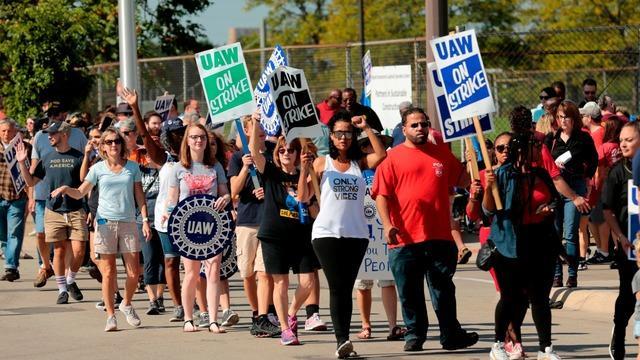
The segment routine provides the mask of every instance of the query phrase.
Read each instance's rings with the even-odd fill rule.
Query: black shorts
[[[269,274],[289,274],[290,270],[295,274],[314,272],[320,268],[319,262],[311,245],[310,241],[294,242],[272,241],[274,240],[260,238],[265,268],[265,272]]]

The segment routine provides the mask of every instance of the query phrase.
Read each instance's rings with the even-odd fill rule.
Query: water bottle
[[[307,205],[303,202],[298,201],[298,204],[299,220],[301,224],[308,224],[310,221],[309,213]]]

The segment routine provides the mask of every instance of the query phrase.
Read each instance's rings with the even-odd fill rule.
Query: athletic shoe
[[[566,287],[569,288],[573,288],[577,287],[577,277],[575,276],[569,276],[567,281],[566,283]]]
[[[164,313],[166,310],[164,303],[164,299],[163,296],[161,296],[156,300],[158,305],[158,310],[162,313]]]
[[[97,266],[96,267],[95,265],[88,268],[88,274],[94,279],[96,279],[100,284],[102,281],[102,275]]]
[[[73,299],[77,301],[81,301],[83,299],[83,295],[78,286],[76,282],[74,282],[70,284],[67,284],[67,288],[70,295]]]
[[[127,322],[133,327],[137,327],[141,325],[141,321],[135,310],[132,305],[126,306],[121,303],[119,306],[119,310],[124,314],[125,314]]]
[[[277,315],[270,313],[268,313],[267,316],[268,316],[268,320],[275,326],[280,327],[280,323],[278,318]]]
[[[115,296],[114,303],[114,307],[118,309],[123,300],[123,298],[119,292],[117,292]]]
[[[159,307],[157,300],[155,300],[149,302],[149,307],[147,311],[146,312],[147,315],[158,315],[160,314]]]
[[[552,287],[555,288],[563,287],[563,281],[562,277],[558,276],[555,276],[552,285]]]
[[[115,315],[113,315],[108,317],[104,331],[106,332],[115,331],[117,330],[117,321]]]
[[[289,327],[296,337],[298,336],[298,330],[297,317],[295,316],[287,316],[288,324]]]
[[[327,330],[327,326],[325,322],[320,318],[318,313],[314,313],[310,318],[306,319],[305,324],[305,330],[308,331],[325,331]]]
[[[57,299],[57,304],[68,304],[68,300],[69,296],[68,292],[65,291],[60,293]]]
[[[53,274],[53,270],[52,269],[48,269],[40,268],[40,269],[34,281],[33,286],[37,288],[39,288],[45,286],[47,282],[48,278],[49,278],[54,275]]]
[[[229,327],[234,325],[238,323],[239,319],[239,317],[237,313],[230,309],[228,309],[222,312],[222,321],[221,326],[224,327]]]
[[[281,330],[279,326],[273,325],[266,315],[262,315],[257,317],[256,322],[255,335],[253,336],[260,337],[276,337],[281,335]]]
[[[615,260],[611,262],[609,266],[612,270],[618,269],[618,265],[616,261]]]
[[[254,336],[258,335],[257,334],[257,317],[253,317],[252,315],[251,321],[252,319],[252,323],[249,330],[251,335]]]
[[[467,264],[472,254],[472,252],[467,248],[465,247],[459,251],[458,255],[458,259],[457,263],[460,264]]]
[[[103,311],[106,311],[105,301],[104,303],[103,299],[95,304],[96,309]]]
[[[5,273],[0,279],[1,281],[5,281],[12,282],[21,278],[18,270],[16,269],[7,269],[6,268]]]
[[[610,253],[607,257],[599,251],[597,249],[595,253],[595,254],[587,260],[588,265],[589,264],[602,264],[607,263],[612,261],[612,258]]]
[[[300,343],[297,337],[290,328],[286,330],[281,333],[281,341],[280,339],[281,344],[286,346],[289,345],[299,345]]]
[[[442,345],[443,350],[454,350],[463,349],[471,346],[477,343],[479,337],[476,332],[467,332],[462,329],[457,339]]]
[[[412,352],[423,351],[423,341],[420,341],[416,339],[412,339],[407,341],[406,340],[403,350],[406,352]]]
[[[521,343],[516,342],[516,343],[510,341],[510,342],[504,344],[504,348],[507,353],[509,356],[509,360],[518,360],[523,359],[526,357],[525,356]]]
[[[20,258],[22,259],[26,259],[28,260],[33,259],[35,258],[31,255],[23,251],[21,251]]]
[[[545,352],[538,351],[537,359],[540,360],[561,360],[561,359],[553,350],[553,346],[549,346],[545,348]]]
[[[504,343],[500,341],[494,343],[490,352],[489,357],[490,360],[509,360],[510,358],[508,354],[505,349]]]
[[[181,306],[177,306],[174,308],[173,315],[169,321],[172,322],[183,322],[184,320],[184,308]]]
[[[210,323],[209,313],[207,312],[200,312],[199,316],[199,320],[198,327],[201,328],[208,328]]]
[[[336,350],[335,354],[338,359],[343,359],[347,358],[351,356],[355,356],[357,355],[353,350],[353,344],[348,340],[338,346],[337,350]]]
[[[588,265],[586,261],[580,261],[578,265],[577,271],[578,270],[579,271],[588,270]]]

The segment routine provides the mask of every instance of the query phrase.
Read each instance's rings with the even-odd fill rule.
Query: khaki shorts
[[[367,280],[357,279],[354,286],[357,290],[369,290],[373,288],[373,286],[374,280]],[[378,288],[382,288],[386,287],[395,286],[395,284],[394,280],[377,280],[377,282]]]
[[[139,241],[139,230],[136,222],[110,221],[105,224],[97,224],[94,240],[95,250],[95,254],[103,254],[107,255],[111,254],[132,253],[141,252],[141,245]]]
[[[44,226],[46,242],[51,243],[68,240],[77,241],[87,241],[87,234],[86,215],[84,210],[80,210],[67,213],[58,213],[47,208],[44,214]]]
[[[236,253],[237,257],[237,262],[240,274],[243,279],[252,276],[256,271],[265,272],[265,267],[263,259],[263,255],[260,242],[257,236],[258,230],[258,226],[236,226],[236,241],[237,249]]]

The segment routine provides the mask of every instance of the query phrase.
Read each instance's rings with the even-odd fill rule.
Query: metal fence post
[[[187,99],[187,74],[186,63],[186,59],[183,58],[182,61],[182,85],[183,101],[186,101]]]
[[[351,49],[349,44],[347,44],[345,48],[345,81],[346,79],[345,87],[351,87],[352,82],[351,67]]]
[[[413,41],[414,57],[414,66],[415,88],[415,93],[413,103],[415,104],[419,103],[419,102],[421,98],[421,91],[422,87],[420,85],[420,80],[419,82],[420,77],[419,64],[418,60],[419,56],[418,51],[419,51],[418,46],[419,46],[417,41]]]

